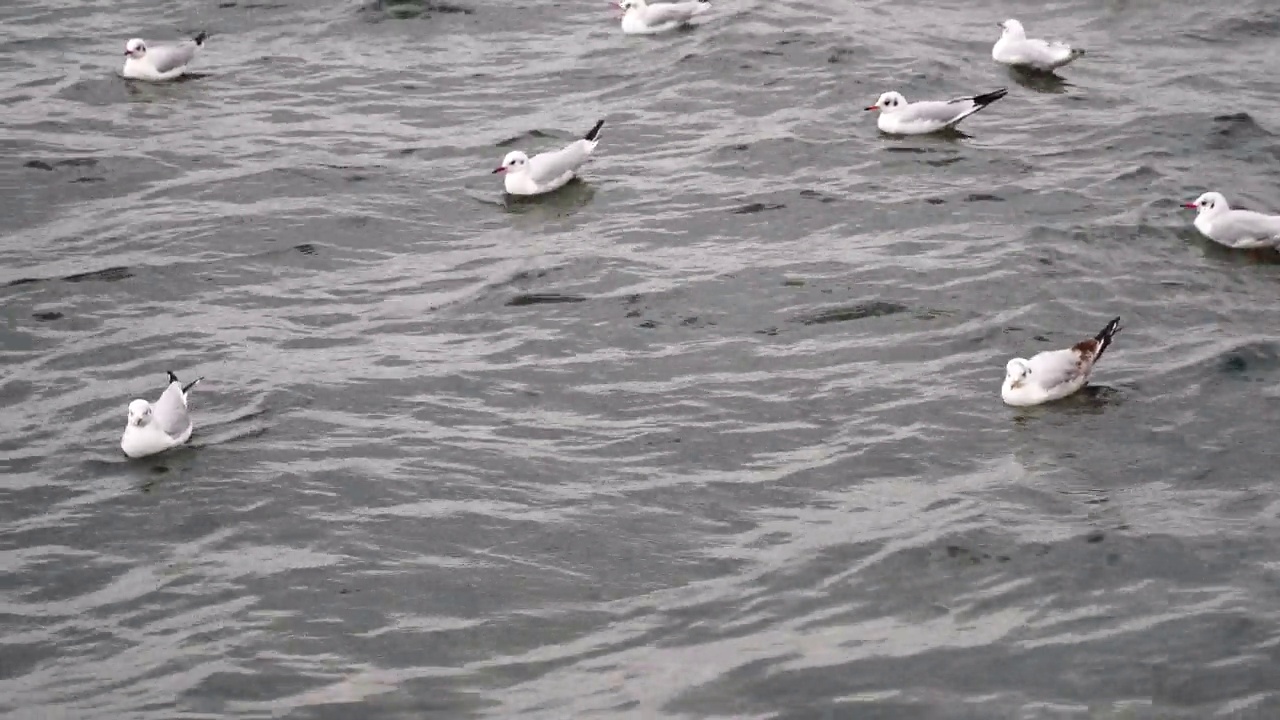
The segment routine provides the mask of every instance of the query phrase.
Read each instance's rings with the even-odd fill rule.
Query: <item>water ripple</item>
[[[1216,188],[1241,206],[1276,211],[1274,82],[1266,62],[1277,13],[1255,1],[1231,8],[1073,1],[1022,19],[1037,32],[1089,48],[1060,80],[1013,74],[988,62],[996,5],[788,2],[716,7],[695,28],[665,36],[623,37],[603,2],[519,8],[478,2],[280,2],[40,4],[22,0],[0,10],[3,205],[0,458],[0,712],[7,717],[923,717],[1188,718],[1275,713],[1277,697],[1276,503],[1268,472],[1269,412],[1280,357],[1271,315],[1280,269],[1274,253],[1230,253],[1199,237],[1177,204]],[[1080,340],[1117,314],[1126,326],[1086,392],[1055,406],[1011,411],[996,396],[1005,360]],[[189,449],[129,463],[116,450],[126,400],[157,393],[168,370],[206,378],[191,398],[198,428]],[[1012,93],[953,138],[883,138],[863,108],[888,88],[922,100],[1006,86]],[[542,150],[577,137],[598,118],[606,119],[600,150],[577,182],[533,203],[505,199],[489,171],[509,149]],[[131,36],[165,39],[209,30],[196,78],[157,87],[118,77],[119,44]]]

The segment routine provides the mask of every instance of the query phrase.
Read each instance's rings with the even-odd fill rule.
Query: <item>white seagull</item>
[[[574,177],[577,171],[591,156],[599,141],[600,130],[605,122],[602,118],[582,138],[559,150],[538,154],[530,158],[522,151],[512,151],[505,156],[501,164],[493,173],[505,173],[504,184],[506,192],[515,195],[537,195],[553,191],[561,187]]]
[[[203,47],[208,33],[202,32],[190,40],[174,45],[155,45],[150,47],[141,39],[135,38],[128,40],[124,54],[126,58],[122,72],[125,78],[150,81],[164,81],[176,78],[184,74],[187,66],[195,56],[197,50]]]
[[[996,62],[1010,66],[1028,68],[1043,72],[1049,72],[1068,64],[1084,54],[1083,50],[1074,49],[1065,43],[1057,42],[1050,42],[1040,39],[1028,39],[1021,23],[1013,18],[996,24],[1003,28],[1002,35],[992,48],[992,57]]]
[[[665,32],[676,28],[710,9],[710,0],[689,0],[682,2],[662,2],[648,3],[644,0],[621,0],[612,3],[624,12],[620,25],[625,34],[651,34]]]
[[[910,103],[900,93],[893,91],[883,93],[874,105],[867,107],[868,111],[881,110],[877,123],[879,130],[889,134],[912,135],[926,134],[954,127],[962,120],[986,107],[1007,94],[1007,89],[1001,89],[980,95],[960,97],[945,101],[925,101]]]
[[[1001,389],[1002,398],[1005,403],[1012,406],[1033,406],[1067,397],[1077,391],[1086,384],[1094,367],[1112,341],[1114,335],[1121,330],[1120,318],[1116,317],[1100,332],[1093,338],[1082,341],[1067,349],[1039,352],[1030,359],[1014,358],[1007,363],[1006,376]]]
[[[1217,192],[1205,192],[1195,202],[1183,203],[1183,207],[1198,210],[1194,225],[1206,237],[1225,246],[1238,249],[1273,247],[1280,249],[1280,216],[1268,215],[1252,211],[1231,209],[1223,195]]]
[[[134,399],[128,407],[128,422],[121,441],[121,449],[129,458],[140,458],[158,453],[187,442],[193,432],[193,425],[188,414],[187,396],[189,391],[204,378],[199,378],[183,386],[171,370],[168,374],[170,383],[157,401],[153,404],[143,399]]]

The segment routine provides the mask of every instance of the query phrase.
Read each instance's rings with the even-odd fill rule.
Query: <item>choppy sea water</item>
[[[737,2],[718,0],[694,29],[657,37],[623,37],[606,2],[413,4],[337,2],[15,2],[0,6],[0,468],[0,710],[6,718],[778,718],[1184,719],[1280,717],[1280,504],[1274,486],[1279,266],[1274,255],[1223,251],[1197,235],[1180,203],[1216,188],[1238,206],[1278,211],[1277,7],[1258,0],[1220,7],[1169,2]],[[1057,405],[1013,411],[998,400],[1005,360],[1088,338],[1117,314],[1126,325],[1084,394]],[[197,377],[193,447],[130,463],[117,450],[129,399],[158,395],[168,370]],[[603,143],[577,183],[536,202],[505,203],[491,170],[509,149],[548,150],[583,132],[604,117]],[[864,107],[889,88],[921,100],[1001,88],[1010,96],[964,123],[967,138],[882,138]],[[1089,50],[1056,81],[1010,74],[988,57],[1005,17]],[[193,79],[166,85],[133,85],[117,76],[128,37],[175,38],[210,31]]]

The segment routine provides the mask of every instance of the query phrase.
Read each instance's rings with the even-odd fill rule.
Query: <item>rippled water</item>
[[[473,0],[437,7],[346,2],[14,2],[0,6],[0,286],[0,399],[0,708],[10,718],[777,718],[1188,719],[1280,716],[1280,502],[1273,488],[1280,265],[1273,256],[1220,250],[1198,236],[1178,204],[1212,188],[1247,208],[1280,210],[1277,5],[1076,0],[1037,7],[988,2],[716,2],[696,29],[660,37],[623,37],[602,0],[526,4]],[[998,400],[1005,360],[1090,336],[1117,314],[1127,326],[1095,374],[1096,389],[1061,404],[1017,412]],[[159,393],[167,371],[206,378],[192,397],[197,429],[192,448],[130,463],[117,450],[128,400]],[[604,117],[603,143],[581,181],[538,201],[505,204],[492,169],[508,149],[546,150]],[[963,125],[970,137],[884,139],[863,107],[888,88],[925,100],[1003,87],[1011,95]],[[999,19],[1089,48],[1059,81],[1014,76],[989,61]],[[126,38],[171,38],[210,30],[195,80],[134,86],[117,77]]]

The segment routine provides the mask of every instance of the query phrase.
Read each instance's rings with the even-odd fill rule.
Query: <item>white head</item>
[[[1029,364],[1025,359],[1019,358],[1015,358],[1008,362],[1006,368],[1006,382],[1012,387],[1017,387],[1031,372]]]
[[[152,407],[150,403],[143,399],[136,399],[130,403],[128,410],[129,419],[128,422],[130,426],[136,426],[141,427],[146,425],[151,420],[152,414]]]
[[[1025,39],[1025,31],[1021,23],[1015,19],[1009,19],[997,25],[1003,28],[1002,37],[1007,37],[1017,39]]]
[[[1197,214],[1207,214],[1223,212],[1230,209],[1225,197],[1221,193],[1211,191],[1204,193],[1192,203],[1184,203],[1183,207],[1197,210]]]
[[[894,90],[881,94],[875,104],[866,108],[866,110],[880,110],[887,113],[901,109],[907,105],[907,101],[904,96]]]
[[[527,164],[529,159],[525,153],[520,151],[512,151],[505,156],[500,166],[493,171],[493,173],[514,173],[521,172],[527,169]]]
[[[613,4],[626,13],[628,13],[633,10],[642,10],[646,8],[647,4],[646,0],[619,0]]]
[[[135,38],[129,40],[126,45],[124,55],[131,58],[137,59],[146,55],[146,46],[142,39]]]

